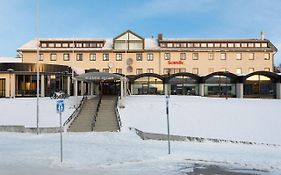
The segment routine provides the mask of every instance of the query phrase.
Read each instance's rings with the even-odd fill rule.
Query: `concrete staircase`
[[[102,97],[100,106],[98,112],[95,125],[93,129],[94,131],[101,132],[107,131],[114,132],[118,131],[119,129],[118,121],[115,112],[116,102],[117,98],[116,96],[104,95]]]
[[[70,132],[89,132],[93,131],[92,124],[96,110],[98,105],[99,97],[97,97],[90,99],[86,99],[84,102],[80,112],[76,118],[71,124],[68,130]]]

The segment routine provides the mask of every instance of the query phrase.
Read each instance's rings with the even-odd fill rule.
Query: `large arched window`
[[[244,84],[244,97],[253,98],[276,98],[276,91],[275,78],[269,75],[264,75],[256,73],[256,74],[251,75],[246,77]]]
[[[163,84],[163,80],[159,76],[154,76],[154,74],[141,74],[134,80],[131,86],[132,86],[132,94],[163,94],[164,92]]]
[[[198,85],[198,80],[193,77],[186,75],[175,75],[177,76],[173,76],[168,80],[168,84],[170,84],[170,89],[171,95],[198,95],[199,86]]]
[[[206,75],[204,91],[205,96],[209,96],[226,97],[235,97],[236,95],[236,81],[235,76],[229,73],[214,73],[207,76]]]

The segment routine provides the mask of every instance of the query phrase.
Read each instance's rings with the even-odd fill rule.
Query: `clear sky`
[[[281,0],[40,0],[40,24],[39,37],[45,38],[58,37],[69,37],[112,38],[129,29],[144,37],[156,37],[158,33],[163,33],[164,37],[206,38],[260,38],[260,32],[264,31],[266,38],[271,40],[276,47],[280,49],[280,53],[276,55],[275,64],[281,64]],[[16,49],[31,39],[36,37],[36,0],[0,0],[0,56],[16,56]]]

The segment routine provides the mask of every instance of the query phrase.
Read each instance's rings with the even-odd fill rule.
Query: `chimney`
[[[163,40],[163,35],[164,34],[160,33],[158,35],[158,40]]]
[[[263,40],[264,40],[264,32],[262,31],[260,35],[260,39]]]

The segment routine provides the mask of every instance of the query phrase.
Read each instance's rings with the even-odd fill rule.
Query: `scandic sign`
[[[184,64],[184,62],[180,60],[178,61],[168,61],[168,64]]]

